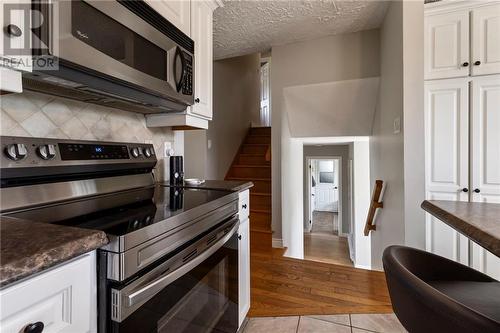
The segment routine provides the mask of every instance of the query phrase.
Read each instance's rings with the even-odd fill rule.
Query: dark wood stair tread
[[[270,183],[271,179],[269,178],[260,178],[242,177],[226,177],[226,180],[233,180],[250,181],[269,181]]]

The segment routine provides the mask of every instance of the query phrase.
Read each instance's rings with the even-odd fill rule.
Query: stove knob
[[[131,149],[131,153],[134,158],[138,158],[140,156],[140,152],[138,148],[136,147],[135,147]]]
[[[39,146],[37,150],[38,154],[41,158],[45,160],[49,160],[55,157],[56,155],[56,149],[55,145],[51,144],[47,144],[45,145]]]
[[[152,154],[150,148],[145,148],[144,151],[144,155],[148,158],[152,156]]]
[[[9,144],[5,149],[5,153],[9,159],[16,161],[24,159],[27,155],[27,150],[25,145],[23,144]]]

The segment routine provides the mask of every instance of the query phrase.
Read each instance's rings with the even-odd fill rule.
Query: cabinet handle
[[[14,24],[10,24],[5,27],[7,28],[5,28],[8,35],[14,37],[19,37],[22,35],[22,31],[20,27]]]
[[[474,65],[479,66],[481,63],[481,61],[475,61]]]
[[[242,237],[243,236],[239,235],[237,236],[240,241],[242,238]]]
[[[469,66],[469,62],[465,62],[461,65],[464,67],[468,67]]]
[[[44,327],[44,326],[43,322],[38,321],[40,322],[31,323],[26,326],[23,332],[26,333],[40,333],[43,331]]]
[[[475,189],[474,190],[475,193],[480,193],[480,189],[477,188]]]
[[[462,191],[466,193],[469,191],[468,188],[463,188]]]
[[[194,103],[200,103],[200,99],[198,98],[197,97],[194,101],[196,102]]]
[[[243,209],[247,209],[247,204],[243,204],[242,207]]]

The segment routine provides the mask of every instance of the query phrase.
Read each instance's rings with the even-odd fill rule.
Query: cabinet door
[[[191,1],[192,23],[192,38],[195,43],[195,62],[194,85],[194,91],[195,103],[191,108],[190,112],[207,119],[212,119],[212,70],[213,66],[212,61],[213,57],[212,52],[212,21],[213,11],[211,6],[206,1]]]
[[[171,23],[187,35],[190,36],[191,32],[190,30],[191,28],[190,20],[191,16],[190,9],[190,0],[145,0],[150,6],[164,17]]]
[[[479,245],[471,241],[471,253],[472,251],[471,260],[471,267],[488,275],[500,281],[500,258],[496,256]]]
[[[472,103],[471,146],[472,152],[471,177],[472,201],[477,202],[500,202],[500,75],[476,78],[472,82]]]
[[[500,72],[500,4],[477,8],[472,11],[471,22],[472,40],[471,55],[472,75],[496,74]],[[474,65],[478,60],[480,65]]]
[[[469,65],[465,67],[465,63],[469,63],[469,11],[459,11],[450,13],[428,16],[425,19],[424,46],[425,44],[425,79],[449,78],[465,76],[469,76]]]
[[[464,192],[463,188],[468,189],[469,170],[468,139],[469,126],[468,121],[468,79],[453,79],[428,82],[425,86],[425,154],[426,176],[426,198],[430,200],[441,200],[468,201],[468,192]],[[468,239],[429,214],[426,214],[426,247],[429,251],[460,262],[466,264],[468,263]]]
[[[250,243],[249,236],[250,238],[249,223],[250,225],[249,218],[245,220],[240,222],[239,230],[238,232],[240,237],[239,256],[239,327],[242,324],[249,310],[250,306]]]
[[[93,253],[84,255],[78,259],[69,262],[35,276],[27,280],[6,288],[0,292],[1,307],[0,322],[0,332],[5,333],[13,333],[24,332],[24,328],[29,324],[40,322],[44,324],[44,333],[96,332],[97,315],[96,288],[96,278],[95,255]]]

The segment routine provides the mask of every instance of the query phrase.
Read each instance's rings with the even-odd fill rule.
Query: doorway
[[[353,266],[352,262],[350,258],[348,241],[346,236],[343,232],[342,221],[342,157],[333,156],[331,157],[307,157],[307,164],[308,168],[307,177],[307,194],[309,202],[308,222],[304,229],[304,259],[344,265]]]
[[[270,72],[271,60],[269,56],[265,58],[261,58],[260,77],[261,81],[261,85],[260,116],[260,126],[267,127],[271,126],[271,105],[270,82]]]

